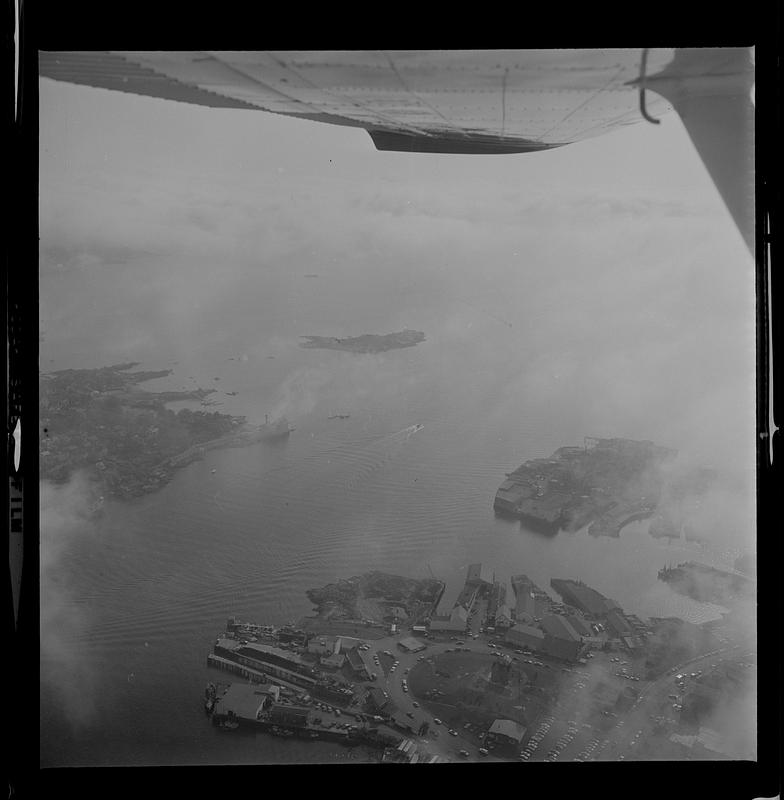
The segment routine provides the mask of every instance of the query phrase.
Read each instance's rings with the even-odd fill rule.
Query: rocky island
[[[342,338],[315,336],[302,336],[306,341],[299,343],[302,348],[339,350],[357,353],[377,353],[384,352],[389,350],[415,346],[425,340],[424,332],[406,329],[402,331],[386,334],[365,334],[355,337]]]
[[[308,598],[316,607],[316,617],[305,618],[302,622],[321,625],[325,622],[361,625],[401,622],[411,625],[430,617],[439,603],[445,587],[442,581],[432,578],[420,580],[374,571],[306,591]]]
[[[183,400],[202,401],[216,390],[204,390],[149,392],[137,387],[139,383],[171,374],[172,370],[130,372],[139,362],[130,362],[94,369],[63,370],[39,375],[40,431],[40,478],[58,483],[64,482],[77,470],[86,470],[95,483],[97,496],[128,498],[154,491],[169,481],[176,469],[201,457],[209,449],[250,444],[264,437],[267,426],[249,426],[243,417],[185,409],[175,412],[165,407],[168,402]]]

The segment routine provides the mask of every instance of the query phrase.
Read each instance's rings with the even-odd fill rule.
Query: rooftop
[[[510,629],[509,633],[518,633],[516,634],[531,636],[540,639],[544,639],[544,634],[542,630],[528,625],[515,625]]]
[[[542,618],[542,627],[547,633],[556,638],[579,642],[582,639],[580,635],[569,622],[565,617],[555,614],[549,614]]]
[[[517,742],[521,741],[525,733],[525,728],[517,722],[507,719],[496,719],[488,731],[492,734],[499,735],[512,739]]]
[[[230,710],[236,716],[241,718],[255,720],[258,712],[267,696],[268,692],[253,684],[233,683],[216,703],[215,712],[226,716]]]

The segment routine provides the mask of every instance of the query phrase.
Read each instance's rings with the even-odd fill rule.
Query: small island
[[[156,490],[168,482],[176,469],[201,458],[208,449],[247,445],[276,433],[270,426],[250,426],[243,417],[185,409],[175,412],[165,407],[168,402],[187,400],[202,401],[216,390],[204,390],[149,392],[137,387],[139,383],[172,374],[172,370],[131,372],[138,362],[130,362],[94,369],[73,369],[39,374],[40,432],[40,478],[62,484],[77,470],[85,470],[94,482],[97,497],[129,498]],[[97,500],[90,509],[101,507]]]
[[[343,338],[316,336],[303,336],[307,341],[299,343],[301,347],[312,349],[325,349],[338,350],[364,354],[384,352],[390,350],[415,346],[425,340],[424,332],[406,329],[402,331],[386,334],[365,334],[355,337]]]
[[[674,567],[663,567],[658,574],[658,578],[667,584],[678,593],[700,602],[706,602],[731,607],[736,601],[754,598],[755,581],[737,571],[724,570],[689,560]]]

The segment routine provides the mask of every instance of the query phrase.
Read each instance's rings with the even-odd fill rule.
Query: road
[[[428,734],[424,737],[414,735],[410,737],[425,744],[427,749],[434,754],[441,755],[451,760],[460,759],[459,750],[467,750],[470,754],[470,759],[475,760],[479,758],[478,749],[475,743],[463,735],[462,729],[457,730],[457,736],[450,736],[448,726],[435,723],[436,716],[420,705],[417,709],[412,703],[417,702],[410,692],[405,692],[402,685],[403,678],[407,678],[407,671],[414,667],[423,654],[427,659],[455,648],[455,641],[429,641],[426,652],[418,653],[407,653],[397,647],[398,640],[405,637],[398,635],[376,640],[368,641],[369,648],[364,654],[369,667],[379,676],[369,685],[376,685],[388,692],[391,701],[400,709],[401,713],[413,715],[412,724],[417,731],[423,722],[428,722],[431,731],[438,731],[437,739]],[[382,662],[384,651],[389,651],[399,663],[394,673],[390,673],[382,667],[374,666],[373,657],[376,653]],[[491,655],[496,648],[492,648],[484,641],[466,638],[463,646],[475,653]],[[487,760],[500,760],[488,755]]]
[[[449,735],[447,725],[434,722],[437,716],[421,705],[414,707],[415,698],[403,689],[402,681],[419,661],[420,657],[432,658],[456,647],[455,641],[427,641],[427,650],[420,653],[406,653],[396,646],[405,633],[367,641],[369,649],[364,652],[368,666],[378,677],[369,684],[382,688],[402,714],[409,715],[415,731],[424,721],[429,722],[430,730],[439,732],[437,737],[428,734],[422,738],[412,733],[411,738],[424,744],[427,750],[452,761],[462,760],[458,752],[463,749],[469,753],[469,760],[481,759],[475,737],[468,736],[462,728],[456,729],[457,736]],[[557,760],[572,760],[593,738],[607,743],[594,755],[612,759],[634,755],[634,745],[629,744],[636,731],[650,729],[651,706],[655,703],[660,705],[663,694],[667,693],[675,682],[675,673],[668,673],[653,681],[640,683],[640,696],[633,708],[621,717],[613,728],[603,733],[596,729],[585,730],[583,718],[577,719],[580,730],[559,756]],[[556,718],[551,732],[546,736],[532,761],[545,757],[557,739],[567,728],[566,720],[580,717],[569,710],[570,695],[565,691],[552,713]],[[722,648],[707,654],[690,659],[676,666],[675,671],[703,669],[730,648]],[[491,656],[494,652],[511,653],[508,648],[491,647],[485,637],[474,639],[467,635],[462,646],[471,652]],[[612,674],[616,667],[608,654],[597,653],[591,668],[601,665]],[[571,690],[580,693],[580,681],[588,677],[588,668],[578,665],[568,670],[576,679],[578,685]],[[392,659],[399,662],[394,672],[390,672],[391,660],[385,668],[385,651],[390,651]],[[532,656],[516,656],[521,661],[530,658],[547,661],[539,654]],[[490,754],[481,760],[494,761],[507,760]],[[562,665],[551,661],[551,669],[563,669]],[[372,657],[377,654],[381,663],[377,667]]]

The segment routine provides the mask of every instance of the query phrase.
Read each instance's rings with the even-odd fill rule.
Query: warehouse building
[[[432,616],[430,623],[430,633],[464,633],[467,625],[468,617],[468,612],[461,606],[456,606],[448,616]]]
[[[249,684],[233,683],[217,701],[214,708],[214,715],[219,719],[234,719],[241,723],[254,723],[265,706],[269,705],[271,701],[270,693],[259,685]]]
[[[582,617],[575,614],[569,614],[565,618],[575,631],[582,637],[589,637],[593,636],[593,631],[591,628],[589,623]]]
[[[557,659],[569,661],[576,661],[582,648],[582,638],[564,616],[553,614],[549,614],[543,618],[541,624],[545,633],[544,652]]]
[[[532,650],[539,650],[543,648],[545,635],[540,629],[525,625],[518,624],[506,631],[506,641],[511,644],[521,647],[526,647]]]
[[[466,584],[471,584],[489,586],[493,585],[493,574],[491,570],[480,563],[470,564],[468,568],[466,580]]]
[[[494,502],[494,507],[496,510],[510,514],[514,514],[522,501],[530,497],[532,493],[531,488],[520,483],[514,480],[505,480],[497,490]]]

